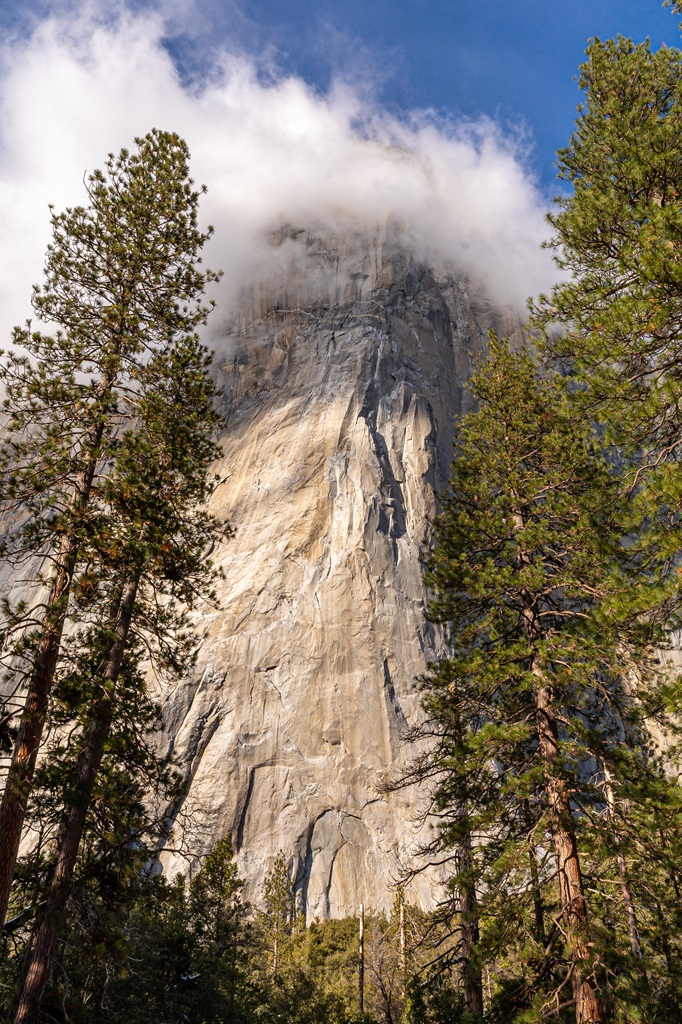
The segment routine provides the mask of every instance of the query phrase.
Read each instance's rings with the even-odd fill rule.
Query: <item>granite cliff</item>
[[[219,609],[206,609],[200,624],[205,634],[197,673],[164,696],[165,740],[186,773],[187,793],[177,817],[191,822],[197,856],[222,835],[230,834],[249,893],[254,893],[280,849],[290,860],[307,918],[346,915],[362,900],[378,909],[394,902],[390,885],[418,841],[414,823],[421,796],[411,790],[382,797],[379,785],[411,757],[400,735],[420,711],[416,680],[440,640],[425,620],[419,557],[427,521],[449,470],[455,417],[463,411],[471,354],[482,350],[489,328],[518,337],[521,327],[513,314],[499,311],[463,277],[417,260],[393,232],[350,231],[343,236],[286,228],[272,240],[283,256],[276,278],[254,285],[216,343],[218,380],[226,419],[213,510],[232,523],[237,535],[213,553],[224,572]],[[433,894],[426,876],[414,882],[412,898],[429,907]],[[169,851],[162,858],[171,874],[185,863]]]

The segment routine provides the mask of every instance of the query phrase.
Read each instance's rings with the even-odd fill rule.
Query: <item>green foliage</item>
[[[58,969],[46,1008],[58,1019],[68,1019],[81,1024],[106,1020],[116,1024],[131,1024],[140,1020],[140,1014],[170,1024],[183,1020],[193,1024],[248,1021],[252,1019],[249,986],[244,976],[245,948],[249,932],[240,898],[241,883],[237,877],[229,842],[224,840],[206,857],[205,866],[187,887],[180,877],[170,885],[160,876],[149,878],[137,872],[126,879],[125,890],[112,906],[111,896],[82,875],[71,899],[81,901],[78,912],[70,915],[70,927],[64,936]]]
[[[47,253],[44,284],[34,289],[33,306],[38,319],[58,327],[55,333],[42,334],[27,327],[14,329],[14,345],[0,365],[5,421],[0,464],[6,515],[18,509],[22,516],[6,540],[7,554],[49,549],[68,529],[86,530],[85,510],[74,497],[89,498],[77,485],[94,454],[105,472],[126,422],[135,417],[135,395],[160,365],[153,360],[179,343],[192,345],[197,327],[205,322],[209,309],[201,300],[204,287],[218,275],[200,268],[199,252],[212,231],[201,233],[196,225],[199,194],[188,174],[188,148],[177,135],[155,130],[137,141],[137,152],[109,156],[105,172],[95,171],[87,180],[89,205],[52,214],[52,240]]]
[[[661,557],[674,559],[679,546],[678,521],[682,504],[680,395],[682,390],[680,320],[682,297],[679,251],[682,240],[682,169],[678,156],[682,131],[682,55],[678,49],[662,47],[654,53],[648,42],[638,45],[621,38],[591,43],[579,78],[584,97],[573,138],[559,156],[561,177],[572,185],[572,192],[558,201],[558,211],[551,216],[557,264],[570,273],[551,293],[535,302],[533,323],[543,335],[545,351],[564,365],[572,381],[574,401],[585,416],[601,423],[606,441],[616,446],[625,466],[627,487],[637,484],[636,499],[641,506],[640,517],[655,534],[647,543]]]
[[[290,962],[293,954],[293,934],[296,923],[296,896],[288,865],[284,853],[280,851],[270,872],[265,878],[263,891],[264,899],[259,921],[262,937],[268,948],[273,978],[277,978],[283,966]]]
[[[138,550],[151,531],[152,504],[174,473],[168,463],[141,460],[155,453],[154,423],[165,402],[182,400],[183,415],[171,434],[168,416],[163,427],[165,449],[183,478],[184,512],[206,492],[205,470],[211,447],[210,432],[215,422],[206,375],[208,356],[197,342],[196,333],[210,309],[201,301],[204,288],[219,275],[201,269],[200,249],[212,231],[201,233],[196,225],[199,194],[188,174],[188,148],[177,135],[155,130],[137,141],[137,151],[108,157],[106,172],[96,171],[86,181],[89,205],[52,214],[52,240],[47,253],[44,284],[34,290],[33,305],[37,318],[50,325],[51,333],[16,327],[13,348],[0,360],[0,384],[4,390],[0,463],[2,531],[0,553],[28,579],[46,587],[45,599],[13,602],[4,594],[0,603],[0,664],[5,670],[4,690],[8,695],[0,731],[5,748],[12,743],[11,717],[23,709],[20,746],[17,742],[1,814],[11,816],[11,833],[20,831],[76,571],[81,568],[75,599],[96,597],[87,567],[96,546],[101,560],[118,560],[121,544],[106,543],[103,518],[113,519],[129,499],[130,487],[111,491],[112,464],[118,485],[137,482],[138,497],[145,467],[151,488],[147,502],[147,532],[136,540]],[[7,880],[3,871],[0,916],[4,910]],[[163,529],[174,531],[165,502]],[[12,864],[14,857],[6,848],[2,859]],[[19,693],[26,684],[28,696],[23,704]],[[206,525],[199,522],[195,544]],[[128,529],[127,553],[133,542]],[[123,513],[130,527],[129,507]],[[167,551],[167,569],[174,550]]]
[[[648,738],[651,727],[669,728],[652,646],[664,639],[651,618],[639,614],[649,583],[634,546],[622,543],[632,522],[620,499],[619,482],[588,427],[578,426],[563,402],[560,382],[539,374],[531,358],[492,338],[490,359],[477,365],[470,387],[480,406],[460,423],[451,479],[433,528],[434,544],[426,562],[426,583],[430,589],[429,618],[445,626],[450,655],[434,665],[423,682],[423,701],[432,748],[416,765],[413,775],[430,782],[439,829],[429,852],[451,862],[454,908],[463,911],[463,897],[474,885],[481,936],[471,956],[475,964],[494,966],[491,1019],[527,1021],[544,1018],[566,982],[579,972],[595,974],[607,997],[634,1006],[642,997],[628,947],[616,862],[619,854],[627,858],[626,871],[635,890],[649,960],[656,965],[657,909],[676,876],[675,858],[680,838],[679,821],[674,823],[681,792],[665,775],[665,763]],[[555,884],[554,863],[561,845],[576,842],[589,916],[571,926]],[[665,972],[654,968],[649,980],[655,1003],[665,987]],[[649,866],[648,857],[664,864],[665,884]],[[570,803],[561,804],[560,793],[570,793]],[[608,783],[615,808],[609,811]]]
[[[241,900],[242,883],[237,874],[228,839],[220,841],[188,885],[180,877],[170,885],[162,876],[148,877],[139,867],[120,878],[116,891],[103,887],[101,875],[81,875],[72,893],[72,909],[45,1009],[56,1019],[82,1024],[110,1021],[114,1024],[137,1024],[142,1017],[166,1024],[245,1024],[252,1021],[279,1021],[300,1024],[375,1024],[386,1017],[357,1014],[357,919],[315,923],[307,929],[298,921],[287,956],[283,958],[276,979],[267,955],[271,934],[264,924],[268,913],[253,915]],[[0,979],[11,990],[21,958],[20,943],[15,950],[6,939],[6,956]],[[37,862],[33,861],[36,891],[45,883]],[[372,977],[368,978],[368,994],[374,991]]]
[[[59,325],[55,336],[16,330],[14,341],[29,351],[29,357],[11,351],[1,369],[6,388],[7,435],[3,438],[0,466],[6,485],[5,511],[9,525],[2,553],[15,564],[39,555],[48,561],[47,600],[33,609],[4,605],[7,667],[15,686],[28,679],[28,694],[20,733],[32,739],[15,747],[2,813],[23,814],[47,711],[53,734],[39,768],[28,820],[40,828],[36,856],[46,853],[48,885],[36,916],[36,935],[27,964],[27,979],[37,977],[33,956],[42,958],[42,977],[23,993],[30,1016],[40,1003],[56,936],[65,950],[83,906],[108,908],[103,881],[113,873],[117,900],[159,839],[158,810],[176,783],[169,766],[158,759],[149,734],[159,716],[146,691],[142,664],[162,675],[184,675],[195,661],[198,638],[190,615],[198,600],[211,599],[216,573],[205,553],[226,531],[204,509],[213,485],[208,470],[217,453],[213,435],[218,419],[213,407],[215,390],[207,373],[212,359],[195,334],[211,308],[202,304],[203,287],[218,276],[200,269],[199,250],[208,236],[197,229],[197,192],[188,174],[186,146],[176,135],[155,131],[137,142],[137,153],[108,158],[106,175],[97,170],[88,180],[89,206],[52,216],[53,240],[48,250],[44,287],[34,290],[34,307],[39,318]]]
[[[229,947],[243,911],[240,899],[240,892],[243,884],[238,876],[229,839],[225,838],[218,842],[213,850],[206,858],[198,875],[189,884],[189,908],[197,938],[208,946]]]
[[[337,1018],[353,1020],[357,1014],[358,920],[354,916],[342,919],[319,922],[315,921],[303,932],[298,932],[295,952],[299,968],[309,977],[324,999],[337,1006]]]
[[[680,141],[682,130],[682,52],[670,47],[657,50],[622,39],[591,42],[579,79],[584,95],[574,135],[560,155],[561,176],[573,186],[551,218],[557,261],[570,275],[534,304],[533,317],[546,356],[557,361],[564,371],[564,386],[576,415],[596,420],[622,476],[621,493],[630,515],[629,552],[646,580],[646,587],[633,595],[629,580],[619,604],[639,610],[640,617],[678,629],[680,612],[679,560],[682,501],[680,318],[682,296],[679,251],[682,238]],[[614,992],[613,1019],[645,1019],[655,1006],[657,1019],[675,1019],[680,1007],[680,954],[678,934],[679,793],[660,764],[644,777],[637,772],[610,820],[611,831],[598,831],[590,837],[590,854],[606,879],[598,894],[599,913],[617,943],[605,955],[605,966]],[[623,945],[623,920],[615,911],[625,862],[645,934],[644,975],[640,966],[627,979],[613,963]],[[642,700],[649,710],[654,699],[669,713],[680,713],[680,682],[673,678]],[[670,743],[669,758],[679,756],[672,731],[654,730],[659,743]],[[631,673],[630,680],[639,697],[637,673]],[[679,3],[668,4],[679,14]]]
[[[76,880],[45,1009],[54,1020],[84,1024],[137,1024],[142,1019],[154,1019],[163,1024],[234,1024],[275,1020],[289,1024],[447,1024],[464,1020],[454,982],[457,970],[448,960],[449,928],[412,905],[405,908],[406,928],[405,972],[400,944],[398,903],[391,916],[367,914],[365,937],[365,1014],[357,1012],[358,922],[356,917],[312,923],[307,929],[299,918],[286,924],[287,945],[275,978],[272,971],[272,903],[256,913],[242,901],[242,889],[228,839],[220,840],[189,884],[180,878],[169,884],[161,875],[150,876],[144,865],[144,851],[122,850],[117,863],[111,847],[118,847],[112,834],[108,860],[96,863],[94,846]],[[16,990],[25,938],[18,930],[6,935],[0,967],[0,1007],[9,1016],[12,993]],[[49,863],[34,858],[21,864],[22,892],[39,896],[49,872]],[[291,888],[285,858],[280,854],[267,883],[268,898],[278,907],[282,891],[288,905]]]

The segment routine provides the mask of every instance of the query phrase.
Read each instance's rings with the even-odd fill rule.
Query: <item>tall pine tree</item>
[[[682,273],[680,269],[682,169],[679,158],[682,129],[682,52],[670,46],[654,51],[648,42],[637,45],[621,36],[616,40],[592,40],[579,75],[584,95],[574,133],[567,147],[559,152],[560,177],[572,186],[550,218],[557,264],[568,273],[551,293],[535,301],[533,321],[547,354],[563,364],[571,382],[574,404],[591,420],[601,425],[605,442],[616,447],[626,470],[626,493],[640,503],[649,555],[674,564],[680,544],[679,526],[682,507]]]
[[[561,389],[552,378],[539,376],[531,358],[492,338],[490,359],[478,365],[469,387],[480,405],[460,425],[451,478],[434,525],[434,544],[426,565],[426,583],[430,589],[429,618],[444,625],[451,650],[424,678],[425,733],[436,741],[416,766],[415,773],[431,783],[439,825],[435,846],[452,860],[455,907],[461,918],[461,956],[467,1008],[471,1016],[482,1016],[482,965],[493,961],[501,976],[491,1009],[506,1021],[540,1019],[570,1010],[577,1024],[599,1024],[636,1005],[643,993],[621,992],[620,981],[632,975],[633,960],[626,951],[616,984],[610,951],[615,937],[593,892],[602,892],[618,852],[611,815],[617,812],[640,844],[651,840],[653,792],[666,790],[668,807],[680,806],[677,788],[666,781],[646,731],[666,700],[650,653],[659,636],[650,618],[634,614],[642,569],[624,541],[630,526],[611,467],[603,459],[590,429],[577,427],[561,402]],[[615,919],[625,922],[628,908],[620,899]],[[599,843],[609,848],[611,860],[594,854]],[[638,690],[632,693],[635,666]],[[671,864],[661,846],[658,855]]]
[[[26,693],[0,811],[0,925],[5,919],[12,877],[75,574],[82,548],[93,529],[93,508],[116,453],[120,436],[130,427],[135,395],[155,354],[192,337],[210,309],[202,301],[204,287],[217,276],[201,268],[199,253],[210,232],[202,233],[196,224],[200,193],[189,176],[187,146],[177,135],[155,130],[137,141],[137,152],[108,157],[105,173],[96,170],[87,180],[88,205],[52,215],[52,242],[48,248],[44,284],[34,289],[33,304],[37,318],[56,327],[56,333],[40,333],[28,328],[14,330],[14,346],[0,365],[0,380],[5,390],[3,435],[0,455],[5,523],[1,552],[15,565],[48,564],[35,578],[44,588],[40,599],[14,606],[3,600],[3,657],[11,692]]]
[[[32,1020],[49,978],[52,955],[66,908],[93,794],[112,732],[120,715],[130,714],[121,675],[127,653],[144,650],[155,670],[182,676],[190,667],[197,648],[197,636],[186,613],[201,597],[210,597],[214,573],[205,556],[218,534],[218,524],[202,509],[210,489],[209,467],[216,453],[211,435],[217,419],[212,406],[214,389],[207,374],[210,356],[191,338],[155,355],[141,371],[135,405],[135,426],[119,439],[114,466],[101,485],[102,504],[93,501],[91,508],[92,531],[80,554],[84,568],[75,583],[83,592],[80,614],[85,621],[70,643],[82,652],[78,664],[85,703],[78,740],[72,727],[69,734],[71,745],[78,748],[74,773],[64,791],[64,816],[56,841],[56,861],[38,918],[39,925],[26,960],[24,988],[16,1018],[17,1024]]]
[[[632,526],[628,544],[649,576],[648,594],[639,604],[639,612],[675,630],[680,622],[679,552],[682,505],[681,332],[682,294],[679,253],[682,239],[680,141],[682,134],[682,51],[619,39],[591,42],[579,78],[584,95],[573,136],[559,155],[560,176],[572,186],[552,216],[557,264],[570,273],[548,294],[534,303],[533,320],[546,356],[562,365],[564,387],[577,414],[593,419],[622,470],[622,501],[629,506]],[[680,1012],[678,885],[677,877],[679,805],[664,775],[659,779],[659,792],[625,802],[612,792],[606,770],[604,790],[612,826],[610,840],[599,847],[612,865],[627,912],[629,945],[641,978],[647,976],[646,955],[665,965],[666,980],[649,983],[663,984],[667,994],[660,997],[659,1017]],[[648,829],[631,827],[645,806],[657,821]],[[662,701],[679,711],[679,689],[672,685]],[[649,937],[642,950],[641,916]],[[679,1],[664,4],[681,14]]]

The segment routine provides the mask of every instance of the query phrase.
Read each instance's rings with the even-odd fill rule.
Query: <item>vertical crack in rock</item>
[[[380,471],[380,488],[378,512],[377,530],[391,538],[394,557],[398,558],[398,550],[395,541],[406,533],[405,510],[402,491],[395,477],[392,467],[386,440],[377,428],[377,419],[380,397],[377,373],[380,357],[381,344],[377,344],[372,354],[368,385],[359,415],[365,422],[369,430]],[[369,345],[375,340],[370,336]]]
[[[248,780],[246,791],[243,795],[243,805],[239,816],[234,845],[234,849],[235,853],[239,853],[243,845],[244,833],[244,826],[249,805],[253,792],[256,769],[255,767],[249,771]]]
[[[408,728],[408,724],[402,709],[400,702],[397,698],[389,666],[388,659],[384,658],[383,664],[384,680],[387,708],[392,719],[397,725],[397,736],[394,738],[399,742],[401,737]]]

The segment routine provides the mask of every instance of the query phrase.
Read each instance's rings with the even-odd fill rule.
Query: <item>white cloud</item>
[[[39,281],[49,230],[47,203],[58,208],[84,202],[83,175],[103,163],[105,158],[154,126],[179,132],[191,147],[193,176],[210,187],[202,205],[202,218],[217,228],[206,261],[226,271],[219,298],[224,309],[253,274],[262,272],[273,255],[266,238],[281,223],[341,225],[352,217],[372,226],[397,216],[419,253],[451,260],[487,288],[494,299],[522,306],[528,294],[547,288],[556,275],[550,257],[538,246],[547,233],[543,199],[528,176],[515,146],[490,122],[448,125],[418,114],[408,123],[390,116],[346,84],[320,96],[299,79],[265,75],[247,57],[225,53],[201,86],[183,84],[163,44],[164,20],[160,14],[131,13],[121,6],[117,15],[93,5],[83,14],[48,18],[38,23],[29,39],[8,41],[0,52],[0,216],[4,231],[0,260],[0,345],[8,339],[10,326],[30,316],[30,284]]]

